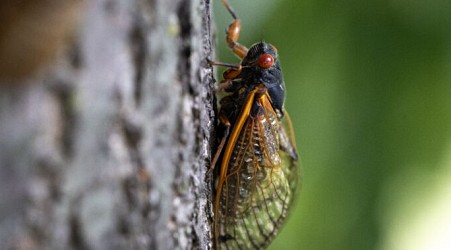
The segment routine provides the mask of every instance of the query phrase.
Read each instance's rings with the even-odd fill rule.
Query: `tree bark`
[[[132,1],[110,0],[91,0],[77,6],[78,20],[71,44],[44,69],[24,79],[11,78],[4,72],[0,89],[0,249],[211,249],[211,179],[207,173],[210,160],[214,122],[214,99],[212,70],[206,60],[212,53],[209,0],[136,0]]]

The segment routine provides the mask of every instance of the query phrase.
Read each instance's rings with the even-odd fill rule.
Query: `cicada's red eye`
[[[270,68],[274,63],[274,59],[272,55],[268,54],[263,54],[263,55],[259,57],[258,62],[259,67],[263,68],[264,69]]]

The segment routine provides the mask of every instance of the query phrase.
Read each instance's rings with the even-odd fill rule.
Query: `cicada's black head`
[[[268,90],[273,108],[280,114],[280,119],[283,115],[283,105],[285,97],[285,86],[282,74],[280,63],[278,59],[276,48],[271,44],[263,42],[255,43],[249,50],[248,53],[242,62],[242,71],[240,75],[241,78],[245,84],[249,84],[255,86],[263,83]]]

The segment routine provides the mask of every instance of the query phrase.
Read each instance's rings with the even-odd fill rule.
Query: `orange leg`
[[[223,72],[223,76],[224,80],[221,81],[217,89],[217,91],[221,91],[225,89],[230,85],[232,80],[238,77],[238,76],[241,72],[242,66],[239,64],[222,63],[222,62],[209,61],[210,65],[217,66],[224,66],[229,67]]]
[[[231,23],[226,31],[226,40],[228,45],[237,56],[242,59],[246,56],[248,50],[249,49],[239,43],[238,44],[238,40],[240,32],[240,21],[232,8],[229,3],[228,0],[221,0],[224,5],[234,19],[232,23]]]

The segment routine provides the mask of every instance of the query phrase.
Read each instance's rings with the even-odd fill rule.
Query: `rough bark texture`
[[[45,72],[14,85],[4,79],[0,87],[0,249],[206,249],[211,247],[210,214],[211,181],[207,173],[211,150],[211,135],[214,124],[212,71],[205,59],[211,55],[210,0],[136,0],[132,1],[110,0],[93,0],[84,2],[79,12],[81,16],[74,42]]]

